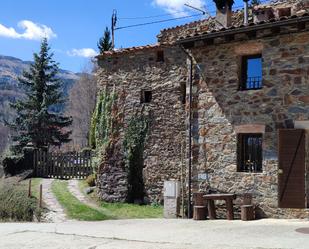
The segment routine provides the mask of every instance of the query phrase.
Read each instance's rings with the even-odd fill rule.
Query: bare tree
[[[72,126],[71,128],[73,132],[71,136],[72,140],[68,145],[62,148],[68,150],[79,150],[84,147],[88,147],[88,136],[91,118],[93,110],[95,105],[97,92],[96,85],[96,80],[93,74],[89,73],[88,74],[86,70],[80,75],[80,79],[74,84],[69,93],[69,98],[67,110],[68,115],[72,116],[73,120]]]
[[[8,145],[9,143],[9,128],[5,126],[2,124],[0,124],[0,157],[1,155],[4,151]]]

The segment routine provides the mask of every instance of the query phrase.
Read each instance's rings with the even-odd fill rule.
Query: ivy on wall
[[[110,136],[112,132],[112,113],[113,105],[117,98],[117,96],[114,91],[112,93],[108,93],[106,89],[99,94],[98,99],[95,110],[92,116],[90,129],[89,140],[89,144],[92,149],[97,149],[108,142]]]
[[[127,128],[125,132],[124,143],[124,152],[125,164],[128,174],[128,197],[127,199],[129,203],[137,202],[143,202],[144,197],[145,193],[144,188],[143,174],[144,158],[144,147],[149,125],[149,119],[145,115],[142,114],[133,116],[130,120]]]
[[[123,122],[124,112],[121,108],[124,106],[126,94],[124,90],[119,92],[116,94],[114,89],[111,93],[106,90],[99,93],[96,107],[92,116],[89,138],[89,143],[92,149],[96,150],[97,157],[94,159],[97,163],[98,167],[97,171],[99,172],[110,167],[118,167],[123,164],[127,177],[128,190],[127,195],[127,202],[131,203],[138,202],[143,203],[145,194],[143,177],[144,155],[144,150],[145,142],[148,131],[148,123],[149,118],[143,114],[143,109],[134,115],[129,119],[127,127],[125,127]],[[120,134],[122,129],[124,132],[123,142],[120,142],[122,139]]]

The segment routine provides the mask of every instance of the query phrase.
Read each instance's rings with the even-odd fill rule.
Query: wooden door
[[[306,208],[305,183],[305,131],[300,129],[283,129],[279,131],[279,158],[278,181],[278,206],[281,208]]]

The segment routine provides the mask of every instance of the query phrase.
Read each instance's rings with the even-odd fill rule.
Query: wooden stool
[[[241,208],[241,220],[244,221],[254,220],[254,209],[253,205],[242,205]]]
[[[204,206],[194,206],[193,219],[194,220],[206,220],[206,207]]]
[[[193,192],[193,205],[196,206],[203,206],[205,205],[205,201],[203,195],[204,197],[204,193],[199,192],[195,192],[194,194]]]

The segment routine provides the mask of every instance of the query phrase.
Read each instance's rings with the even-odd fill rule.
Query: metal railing
[[[262,77],[258,76],[256,77],[247,77],[246,85],[245,88],[246,90],[253,89],[261,89],[262,87]]]

